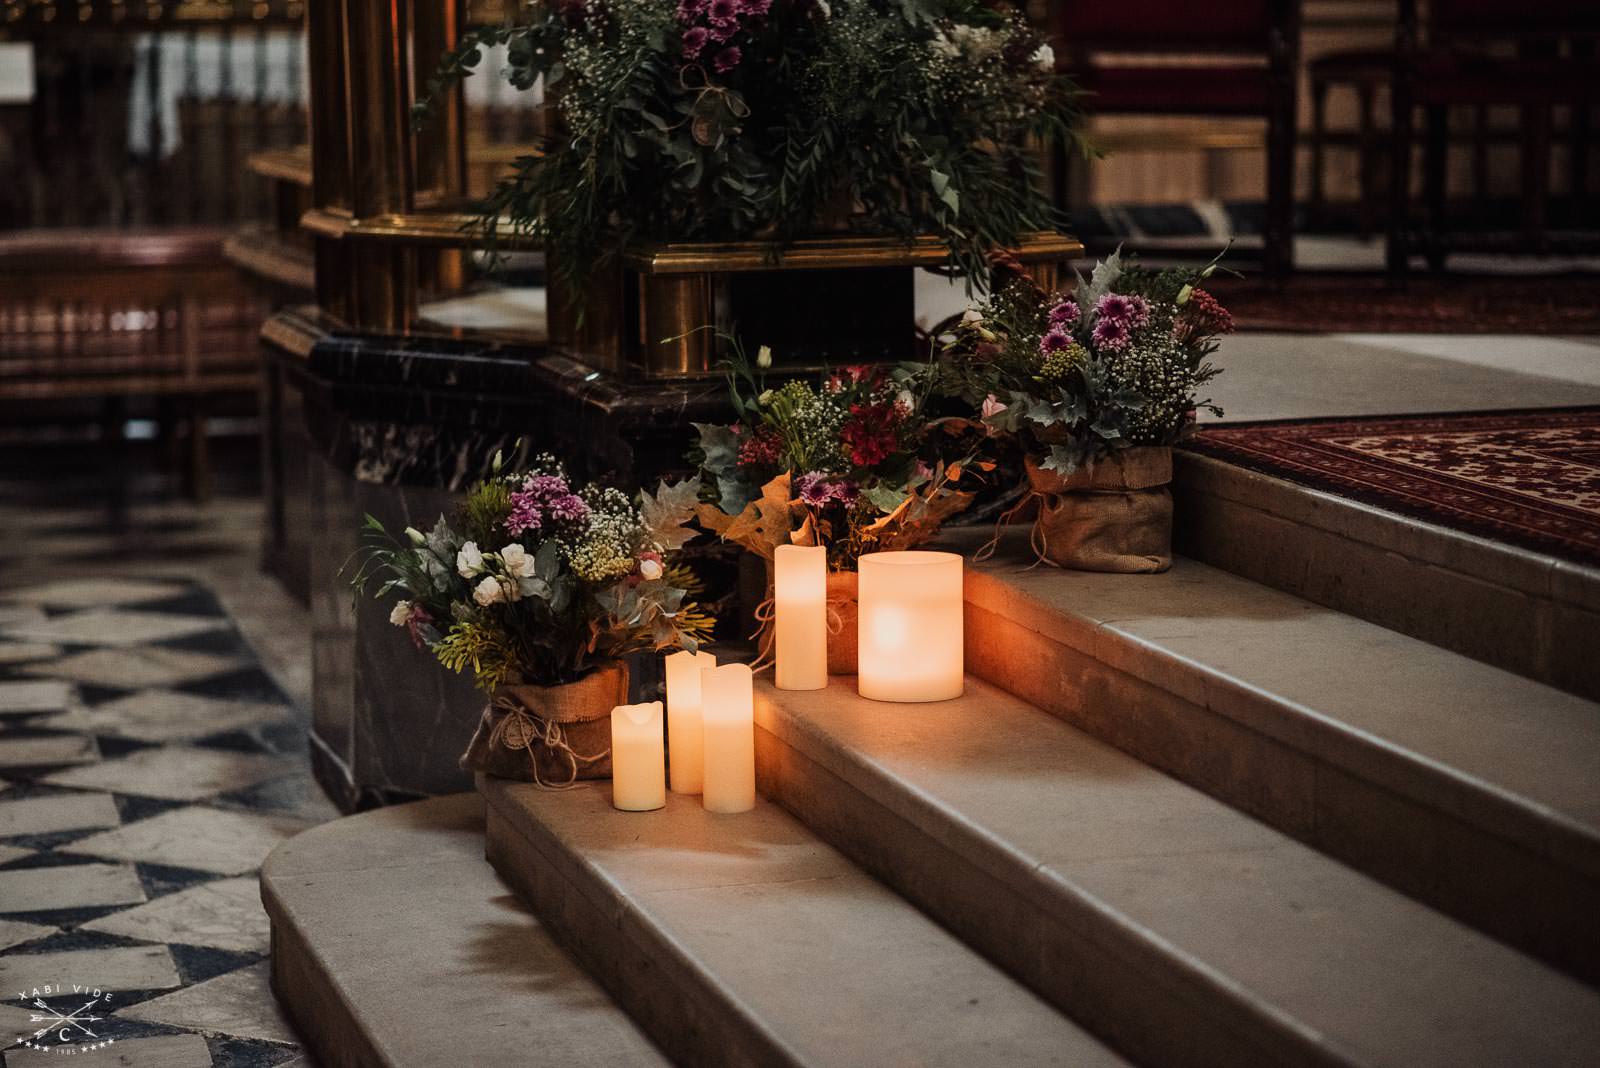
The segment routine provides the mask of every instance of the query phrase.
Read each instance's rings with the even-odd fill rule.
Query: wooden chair
[[[1300,30],[1300,0],[1224,0],[1202,5],[1180,0],[1050,0],[1049,31],[1058,42],[1058,62],[1094,94],[1086,103],[1093,114],[1244,116],[1263,118],[1267,125],[1267,211],[1262,254],[1264,270],[1277,278],[1292,270],[1296,125],[1296,83]]]
[[[1600,35],[1600,5],[1592,0],[1429,0],[1426,26],[1419,21],[1417,0],[1401,0],[1392,91],[1390,215],[1387,256],[1390,276],[1401,281],[1408,270],[1413,241],[1411,222],[1412,143],[1416,108],[1424,112],[1423,191],[1424,209],[1422,246],[1432,270],[1443,270],[1449,249],[1446,233],[1446,192],[1449,108],[1468,105],[1482,112],[1492,106],[1511,105],[1521,109],[1521,147],[1523,180],[1523,251],[1544,252],[1551,247],[1548,220],[1554,109],[1568,108],[1573,145],[1571,177],[1573,202],[1582,205],[1587,182],[1588,114],[1600,96],[1600,79],[1594,68],[1594,43]]]

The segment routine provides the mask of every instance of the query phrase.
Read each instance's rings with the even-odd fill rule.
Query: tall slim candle
[[[825,688],[828,678],[826,604],[827,600],[826,549],[818,546],[778,545],[774,557],[774,607],[776,658],[775,683],[780,690],[809,690]]]
[[[859,648],[858,693],[864,698],[894,702],[933,702],[961,697],[964,686],[963,558],[954,553],[922,551],[890,551],[863,555],[859,562]]]
[[[703,805],[707,811],[722,813],[744,812],[754,807],[755,793],[752,672],[747,664],[731,664],[703,670],[701,675],[704,731],[704,780]]]
[[[641,704],[617,706],[612,712],[612,733],[613,805],[618,809],[626,811],[644,811],[661,808],[665,803],[665,755],[663,743],[663,708],[660,701]]]
[[[696,794],[701,793],[703,780],[703,737],[701,683],[701,670],[716,667],[716,656],[706,651],[691,652],[682,651],[665,657],[668,743],[670,755],[670,787],[675,793]]]

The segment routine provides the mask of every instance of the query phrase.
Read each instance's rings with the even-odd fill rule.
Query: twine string
[[[502,745],[511,750],[524,750],[528,753],[534,782],[538,787],[548,790],[566,790],[576,787],[580,766],[597,763],[610,755],[610,747],[595,756],[585,756],[576,752],[567,740],[562,724],[547,719],[532,712],[517,698],[502,694],[492,699],[491,707],[504,713],[489,737],[490,746]],[[545,782],[540,773],[536,750],[540,746],[559,755],[567,761],[571,772],[565,782]]]
[[[757,642],[758,656],[751,666],[753,673],[763,671],[775,665],[775,597],[769,584],[769,595],[755,607],[753,615],[758,625],[750,637]],[[845,626],[842,608],[854,599],[846,596],[830,596],[826,602],[826,624],[829,635],[839,635]]]

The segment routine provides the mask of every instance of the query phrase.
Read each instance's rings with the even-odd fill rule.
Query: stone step
[[[762,790],[859,863],[1130,1058],[1154,1066],[1322,1065],[1463,1068],[1474,1065],[1591,1063],[1600,1042],[1600,992],[1351,869],[1008,694],[971,677],[964,698],[932,705],[893,705],[860,700],[848,678],[811,692],[757,689],[758,782]],[[1132,718],[1142,715],[1137,702],[1106,710]]]
[[[669,1063],[519,903],[484,860],[483,805],[476,795],[464,794],[365,813],[318,826],[287,841],[268,858],[261,872],[262,897],[272,923],[272,980],[275,993],[322,1068],[438,1068],[442,1065],[556,1064],[570,1066],[653,1068]]]
[[[669,794],[665,810],[627,814],[611,808],[609,783],[587,783],[561,793],[479,777],[488,808],[489,859],[554,933],[676,1061],[685,1065],[840,1066],[1106,1066],[1125,1063],[1095,1039],[848,861],[778,807],[761,801],[751,813],[708,815],[696,798]]]
[[[1126,576],[1025,567],[1027,532],[1008,531],[994,561],[967,571],[967,671],[1256,817],[1441,909],[1591,981],[1600,981],[1600,719],[1600,705],[1220,570],[1181,558],[1163,575]]]
[[[1591,699],[1600,699],[1600,658],[1593,655],[1596,635],[1600,635],[1600,570],[1436,525],[1180,449],[1174,455],[1175,547],[1188,557]]]

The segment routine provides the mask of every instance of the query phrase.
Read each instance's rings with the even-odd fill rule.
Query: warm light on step
[[[667,729],[670,758],[670,787],[674,793],[697,794],[701,792],[703,781],[703,733],[701,687],[701,671],[717,665],[716,656],[704,651],[695,652],[682,651],[664,657],[667,697]]]
[[[662,808],[665,803],[665,755],[663,741],[663,707],[660,701],[640,704],[618,706],[612,710],[612,727],[613,805],[624,811],[645,811]]]
[[[961,697],[964,686],[964,637],[962,558],[954,553],[919,551],[869,553],[859,560],[859,658],[858,693],[869,699],[894,702],[933,702]]]
[[[707,811],[719,813],[746,812],[754,807],[755,793],[752,673],[748,664],[730,664],[702,670],[701,678],[704,737],[704,776],[703,805]]]
[[[778,545],[774,557],[774,604],[776,656],[775,683],[780,690],[811,690],[825,688],[828,680],[827,643],[827,581],[826,548],[819,546]]]

